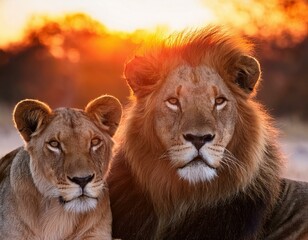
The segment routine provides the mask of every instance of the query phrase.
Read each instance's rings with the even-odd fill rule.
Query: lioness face
[[[84,114],[80,111],[68,109],[60,109],[55,111],[55,115],[51,123],[37,136],[33,136],[32,141],[28,144],[28,148],[31,158],[31,170],[34,175],[34,179],[37,185],[43,194],[50,197],[57,197],[66,210],[70,211],[83,212],[95,208],[97,201],[105,187],[104,183],[105,177],[108,167],[112,144],[112,141],[109,135],[105,134]]]
[[[30,168],[34,184],[40,193],[45,197],[51,199],[55,198],[64,209],[71,212],[85,212],[94,209],[104,193],[105,185],[105,180],[109,165],[113,142],[112,137],[118,125],[121,115],[121,106],[118,100],[110,96],[103,96],[90,102],[84,111],[79,109],[63,108],[57,109],[53,111],[44,103],[34,100],[24,100],[17,105],[14,112],[14,119],[17,128],[26,142],[25,146],[30,156]]]
[[[221,77],[212,69],[205,65],[200,65],[196,67],[192,67],[184,64],[179,66],[170,72],[163,84],[157,98],[160,102],[157,106],[156,110],[155,126],[157,134],[166,150],[166,152],[163,157],[167,157],[178,173],[179,177],[192,183],[207,181],[211,180],[218,176],[218,169],[223,167],[226,148],[232,137],[234,130],[236,112],[235,99]]]

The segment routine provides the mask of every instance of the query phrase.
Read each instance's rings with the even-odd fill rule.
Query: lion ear
[[[125,65],[124,74],[128,84],[136,96],[139,97],[143,96],[147,94],[152,91],[153,87],[159,78],[157,68],[155,67],[154,58],[151,62],[148,58],[139,56],[136,56]]]
[[[85,109],[85,111],[91,119],[97,123],[101,128],[107,131],[110,136],[113,136],[118,127],[121,118],[122,112],[122,108],[121,104],[118,99],[112,96],[107,95],[103,95],[89,102]]]
[[[18,130],[22,137],[26,142],[29,142],[33,134],[37,132],[42,129],[45,125],[50,116],[52,111],[48,105],[44,103],[37,100],[27,99],[19,102],[15,107],[13,113],[13,118],[15,125],[16,129]]]
[[[261,74],[261,71],[259,62],[254,58],[253,57],[244,55],[245,56],[241,56],[236,66],[238,70],[235,82],[238,85],[247,93],[251,93],[253,91],[256,84],[260,78]]]

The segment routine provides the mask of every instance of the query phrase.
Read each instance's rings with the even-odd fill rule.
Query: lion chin
[[[203,158],[199,156],[197,156],[189,162],[182,167],[177,168],[177,172],[181,179],[186,180],[191,184],[195,184],[199,182],[210,181],[217,177],[217,169],[209,164],[206,159]]]
[[[63,205],[65,211],[69,212],[78,213],[85,213],[95,209],[98,201],[97,198],[90,197],[88,196],[82,195],[78,197],[70,200],[64,200],[64,198],[63,197],[59,197],[59,201],[61,205]]]

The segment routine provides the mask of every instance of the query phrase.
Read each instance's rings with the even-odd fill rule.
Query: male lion
[[[116,98],[109,96],[102,96],[90,102],[84,111],[70,108],[60,108],[53,111],[46,104],[36,100],[25,100],[18,103],[14,110],[13,117],[17,128],[25,142],[25,147],[14,151],[6,156],[1,160],[0,205],[0,238],[9,240],[36,239],[111,239],[111,223],[112,219],[109,200],[108,190],[105,182],[109,167],[113,142],[111,138],[116,130],[121,116],[122,110],[120,103]]]
[[[267,114],[254,98],[258,81],[260,77],[260,66],[257,60],[251,56],[252,46],[245,40],[231,35],[220,28],[211,27],[198,31],[178,34],[151,48],[141,55],[137,56],[126,65],[125,74],[126,79],[133,92],[132,101],[126,113],[119,137],[121,143],[117,149],[108,179],[113,217],[113,235],[125,239],[188,240],[205,239],[212,240],[293,239],[308,239],[308,185],[280,178],[282,157],[275,138],[276,133]]]

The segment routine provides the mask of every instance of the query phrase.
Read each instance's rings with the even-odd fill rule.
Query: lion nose
[[[207,142],[209,142],[213,140],[215,136],[215,134],[207,134],[202,136],[198,136],[191,134],[186,134],[182,136],[184,137],[184,139],[190,142],[195,146],[197,150],[201,150],[199,149]]]
[[[93,175],[89,175],[85,177],[68,177],[70,181],[71,181],[77,184],[82,188],[84,188],[87,184],[93,180],[94,176],[94,173]]]

